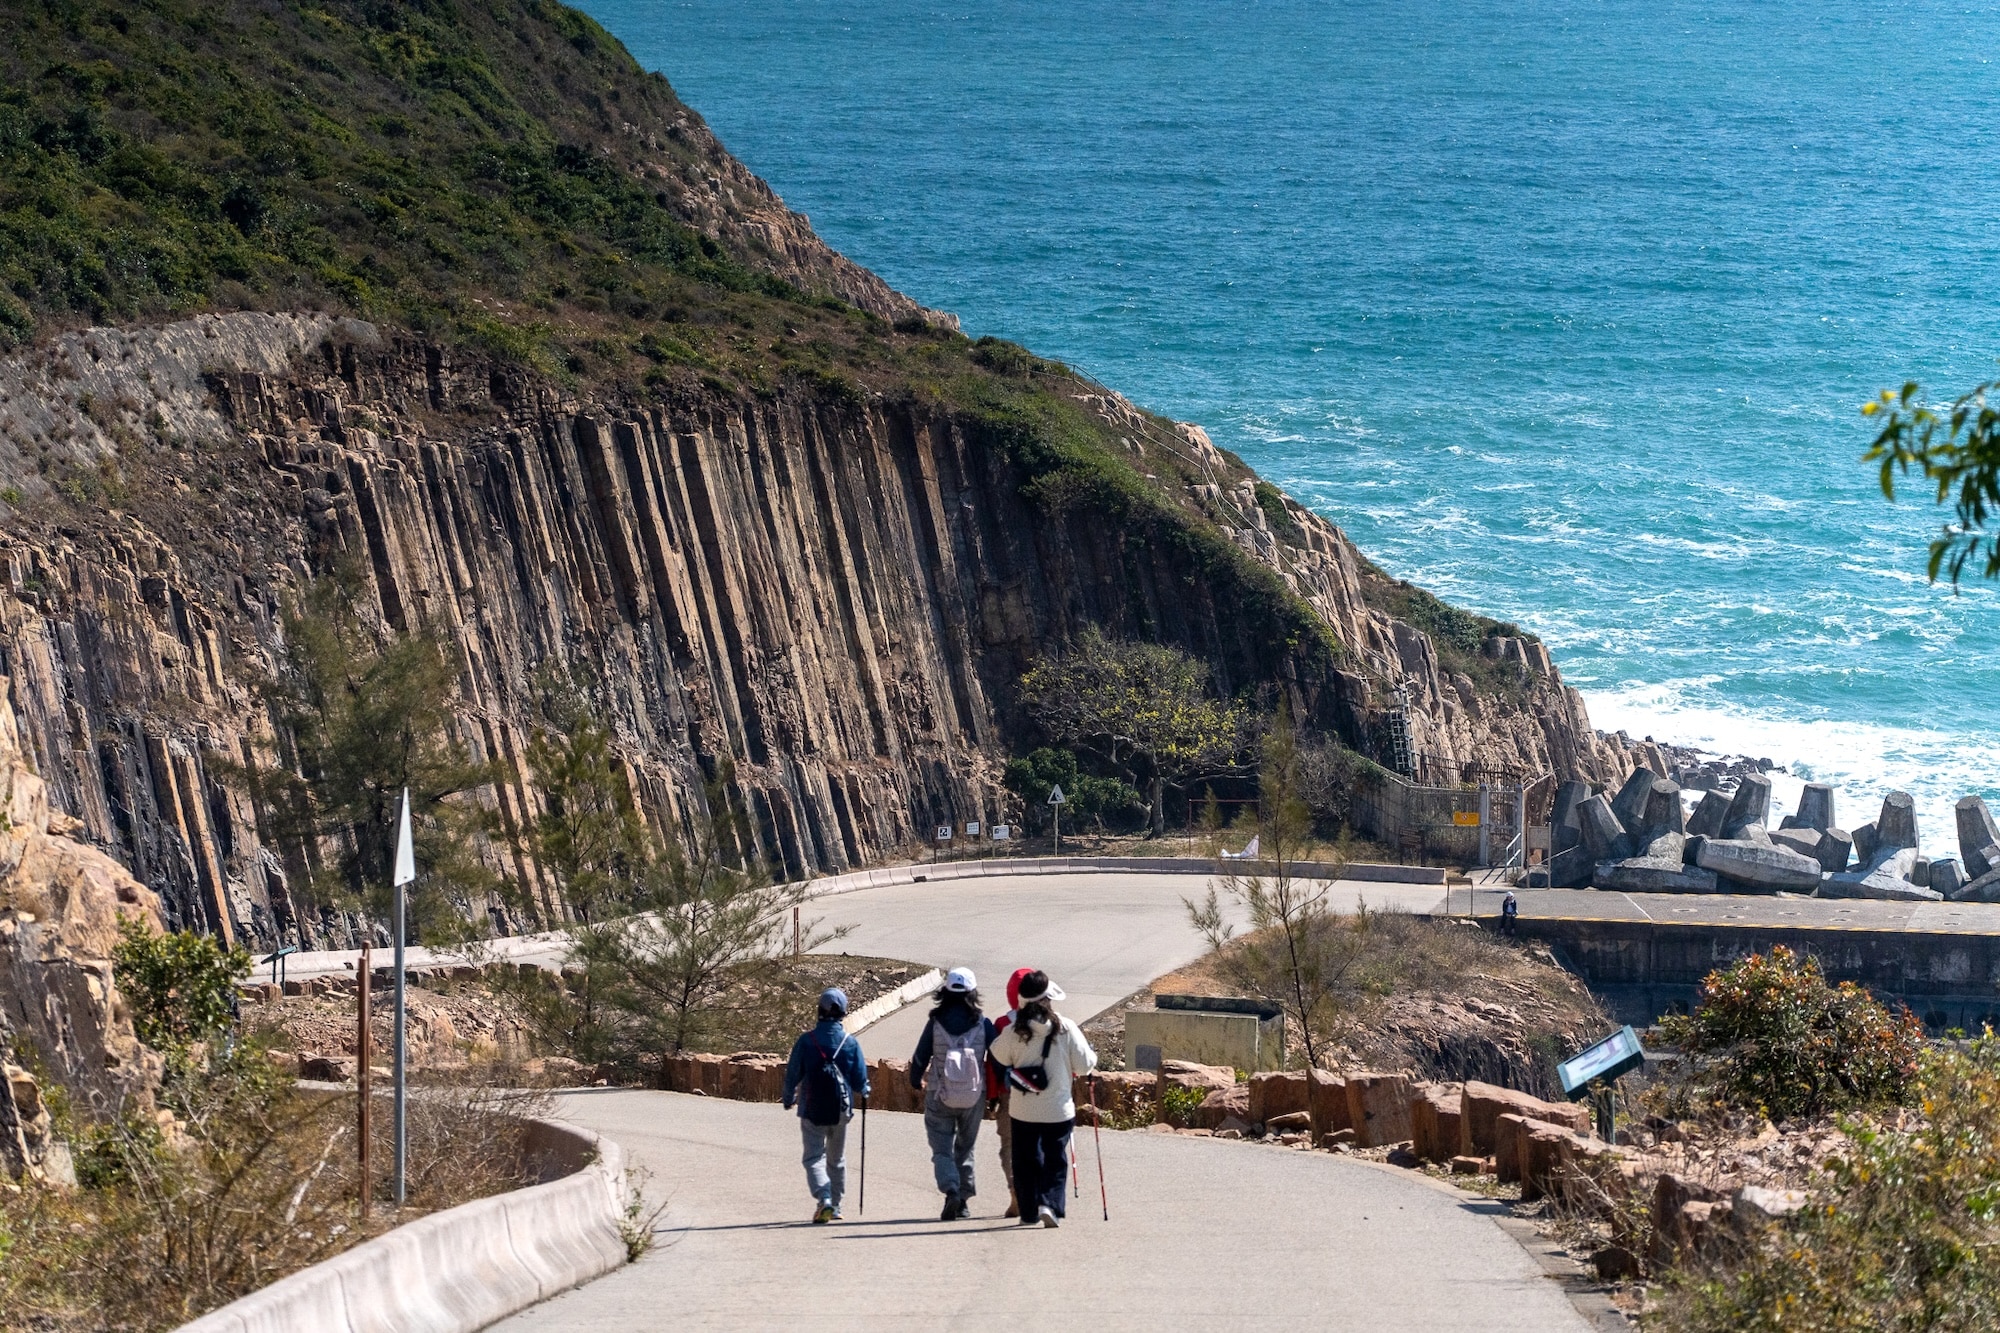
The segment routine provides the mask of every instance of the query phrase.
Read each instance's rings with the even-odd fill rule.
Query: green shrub
[[[1161,1091],[1159,1117],[1162,1122],[1182,1128],[1196,1127],[1196,1115],[1208,1092],[1205,1088],[1170,1086]]]
[[[213,1042],[231,1029],[235,1006],[235,984],[249,975],[252,964],[250,953],[238,947],[225,948],[212,938],[188,932],[153,934],[141,923],[128,918],[120,922],[120,941],[114,948],[115,981],[129,1007],[138,1040],[167,1058],[170,1071],[185,1065],[196,1045]]]
[[[1080,771],[1076,755],[1065,749],[1044,747],[1007,763],[1002,783],[1022,801],[1028,826],[1039,831],[1050,823],[1049,796],[1053,787],[1060,786],[1065,794],[1064,812],[1073,828],[1081,828],[1086,821],[1099,820],[1115,824],[1132,821],[1145,812],[1145,799],[1135,787],[1119,779],[1097,777]]]
[[[1968,1333],[2000,1327],[2000,1225],[2000,1046],[1990,1032],[1966,1051],[1935,1049],[1925,1052],[1914,1085],[1923,1114],[1921,1123],[1907,1131],[1849,1124],[1852,1152],[1832,1163],[1809,1208],[1711,1270],[1670,1284],[1657,1326],[1675,1333],[1932,1333]]]
[[[1276,486],[1266,481],[1259,480],[1254,486],[1255,497],[1273,532],[1295,544],[1304,541],[1304,532],[1285,505],[1283,494]]]
[[[1040,361],[1033,353],[1015,343],[985,335],[973,344],[970,354],[974,361],[1000,374],[1019,378],[1024,377],[1039,367]]]
[[[1829,985],[1817,961],[1780,946],[1711,973],[1702,984],[1700,1007],[1690,1016],[1670,1016],[1661,1024],[1666,1040],[1698,1061],[1692,1080],[1697,1092],[1732,1106],[1757,1110],[1774,1119],[1820,1115],[1856,1107],[1903,1103],[1909,1095],[1924,1043],[1922,1025],[1907,1010],[1895,1015],[1852,982]]]

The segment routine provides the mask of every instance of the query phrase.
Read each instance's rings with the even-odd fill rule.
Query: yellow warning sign
[[[1480,822],[1480,815],[1475,811],[1470,812],[1453,812],[1453,824],[1460,826],[1478,826]]]

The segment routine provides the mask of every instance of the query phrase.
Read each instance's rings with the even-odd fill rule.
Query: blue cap
[[[830,987],[821,993],[818,1003],[819,1013],[824,1016],[834,1015],[845,1016],[848,1009],[848,1000],[844,990],[838,987]]]

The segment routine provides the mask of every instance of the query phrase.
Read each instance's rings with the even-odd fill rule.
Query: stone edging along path
[[[622,1151],[615,1143],[573,1126],[538,1119],[530,1121],[530,1154],[550,1178],[546,1182],[424,1216],[186,1324],[178,1333],[289,1333],[304,1329],[343,1333],[471,1333],[515,1312],[625,1265],[630,1257],[623,1233],[625,1180]]]

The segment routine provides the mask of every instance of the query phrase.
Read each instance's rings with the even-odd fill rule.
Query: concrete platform
[[[1623,1022],[1650,1023],[1662,1014],[1690,1008],[1705,975],[1744,956],[1781,944],[1818,959],[1830,979],[1855,981],[1885,1000],[1904,1003],[1934,1030],[2000,1025],[2000,904],[1829,900],[1782,895],[1646,894],[1593,890],[1517,890],[1522,936],[1550,943],[1563,964],[1583,978]],[[1502,890],[1477,889],[1471,896],[1482,923],[1497,929]]]

